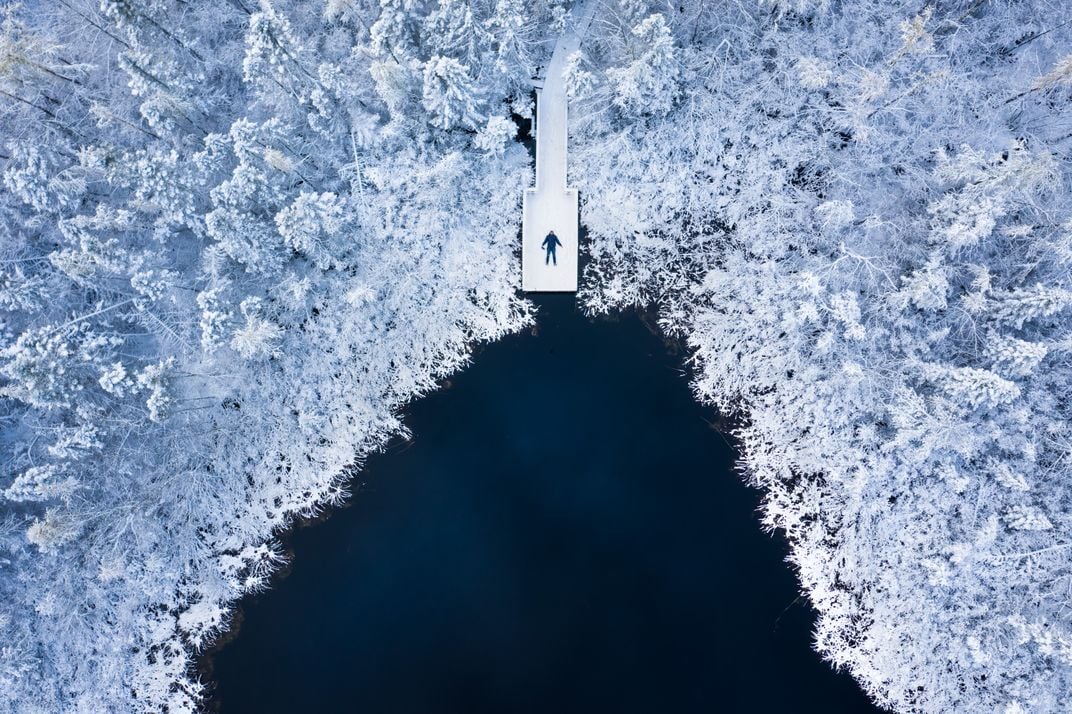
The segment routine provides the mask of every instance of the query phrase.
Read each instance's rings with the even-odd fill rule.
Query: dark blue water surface
[[[809,649],[813,614],[798,595],[782,541],[761,532],[756,511],[759,496],[736,475],[732,448],[709,424],[717,415],[693,401],[681,360],[634,315],[591,323],[578,313],[572,295],[538,297],[539,328],[478,350],[471,365],[443,389],[411,405],[405,418],[415,437],[371,458],[358,478],[352,505],[292,534],[293,569],[267,593],[244,600],[240,634],[213,655],[214,701],[221,712],[495,713],[876,712],[848,675],[835,673]]]

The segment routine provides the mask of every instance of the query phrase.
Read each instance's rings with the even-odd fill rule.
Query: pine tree
[[[424,65],[422,97],[423,106],[429,112],[431,124],[441,129],[463,128],[476,129],[483,120],[480,110],[481,102],[477,94],[476,86],[466,67],[452,57],[434,56]]]
[[[663,14],[653,14],[631,29],[636,43],[641,49],[637,58],[623,68],[612,68],[607,71],[607,76],[614,90],[613,102],[625,115],[632,117],[646,115],[663,116],[671,109],[678,92],[678,63],[672,35]]]

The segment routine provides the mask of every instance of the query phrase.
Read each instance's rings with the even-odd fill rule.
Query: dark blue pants
[[[556,251],[555,247],[548,247],[547,250],[545,260],[545,265],[546,265],[553,261],[553,265],[557,266],[557,260]]]

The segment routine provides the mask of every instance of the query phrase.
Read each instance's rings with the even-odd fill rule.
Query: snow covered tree
[[[291,247],[308,256],[322,270],[345,266],[343,259],[347,251],[347,243],[354,240],[355,234],[349,209],[339,197],[332,193],[306,193],[302,192],[293,203],[276,215],[276,222],[280,233]]]
[[[319,80],[305,58],[307,53],[299,41],[288,18],[276,9],[270,0],[260,0],[260,9],[249,17],[249,28],[245,38],[246,50],[242,66],[244,80],[256,86],[265,97],[273,97],[278,90],[284,92],[290,99],[302,103],[308,99],[310,92],[319,85]]]
[[[636,41],[643,49],[637,58],[624,67],[607,69],[607,76],[613,88],[613,102],[626,116],[633,117],[649,114],[657,116],[665,115],[670,109],[678,91],[677,77],[678,69],[671,32],[663,15],[654,13],[631,29]]]
[[[480,102],[476,91],[476,87],[465,66],[452,57],[434,56],[424,66],[422,97],[423,104],[430,114],[432,123],[443,130],[459,127],[473,129],[481,123]]]

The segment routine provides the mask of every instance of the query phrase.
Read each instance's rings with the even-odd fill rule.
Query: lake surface
[[[263,594],[243,600],[240,634],[213,655],[214,703],[223,714],[243,712],[488,713],[870,712],[874,709],[848,675],[833,672],[809,647],[814,615],[798,595],[795,577],[784,562],[785,543],[761,531],[756,510],[759,498],[734,472],[734,452],[710,423],[718,415],[693,401],[681,360],[634,315],[590,322],[578,312],[572,295],[538,296],[538,329],[479,349],[470,367],[454,377],[449,386],[411,405],[405,418],[415,437],[370,458],[358,478],[352,505],[292,534],[293,571]]]

